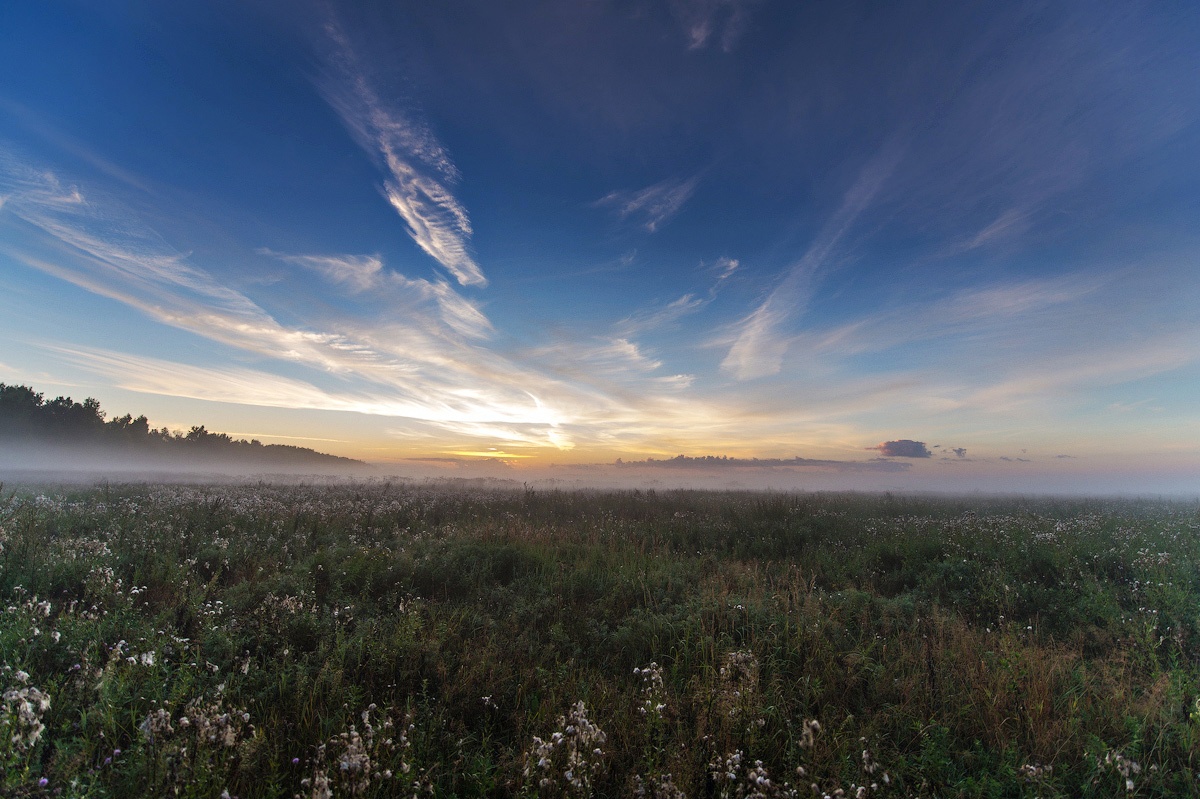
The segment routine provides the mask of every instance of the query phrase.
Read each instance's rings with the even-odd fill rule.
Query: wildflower
[[[171,722],[171,717],[169,712],[162,707],[150,714],[139,726],[139,729],[152,744],[159,738],[170,734],[174,732]]]
[[[649,666],[643,669],[635,668],[634,672],[635,676],[640,675],[643,681],[642,692],[643,700],[637,709],[640,714],[661,718],[666,707],[665,698],[665,689],[661,667],[655,662],[651,662]]]
[[[587,718],[585,704],[581,701],[574,704],[566,715],[559,718],[560,731],[554,732],[548,742],[534,736],[532,745],[525,755],[526,764],[524,773],[527,778],[537,778],[539,787],[548,789],[557,786],[556,767],[562,769],[562,777],[572,790],[584,793],[590,791],[592,777],[599,773],[603,763],[603,751],[601,746],[606,740],[606,734]]]
[[[49,695],[32,686],[27,686],[19,689],[11,689],[3,693],[3,717],[7,719],[6,725],[15,721],[15,734],[11,734],[11,740],[21,752],[35,747],[45,728],[41,720],[51,703]],[[15,675],[23,685],[28,681],[29,675],[21,670]]]
[[[805,722],[799,744],[801,748],[808,749],[812,748],[815,742],[815,736],[820,730],[820,725],[818,721],[814,719]]]

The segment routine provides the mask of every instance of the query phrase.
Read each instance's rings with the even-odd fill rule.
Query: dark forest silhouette
[[[46,401],[42,394],[27,386],[0,384],[0,446],[20,445],[99,450],[135,456],[182,458],[191,461],[211,461],[250,462],[261,465],[296,466],[362,466],[363,462],[290,445],[264,444],[257,440],[234,439],[227,434],[210,432],[203,426],[194,426],[186,433],[151,427],[145,415],[134,417],[130,414],[108,420],[97,399],[89,397],[81,403],[64,396]]]

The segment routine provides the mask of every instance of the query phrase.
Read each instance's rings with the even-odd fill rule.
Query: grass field
[[[5,490],[0,502],[1,794],[20,796],[327,797],[331,796],[872,797],[1190,796],[1200,793],[1200,505],[1152,501],[928,498],[830,494],[508,491],[383,484],[110,487]]]

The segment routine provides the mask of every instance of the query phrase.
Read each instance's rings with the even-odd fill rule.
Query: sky
[[[0,24],[0,381],[100,402],[110,414],[145,413],[153,426],[215,430],[392,465],[504,471],[643,467],[751,484],[763,473],[792,475],[799,487],[1200,492],[1200,5],[1180,2],[800,3],[777,0],[485,0],[105,2],[6,3]]]

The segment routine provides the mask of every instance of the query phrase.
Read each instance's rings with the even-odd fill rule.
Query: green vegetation
[[[0,500],[0,684],[4,730],[0,738],[0,793],[22,796],[535,796],[762,797],[784,796],[1097,797],[1195,796],[1200,765],[1200,508],[1195,503],[901,498],[891,496],[467,491],[446,486],[107,486],[49,496],[23,489]]]
[[[187,433],[173,432],[165,428],[153,429],[144,415],[133,418],[131,414],[106,420],[106,415],[95,398],[87,398],[82,404],[62,395],[50,401],[30,387],[0,383],[0,445],[31,444],[45,447],[102,448],[108,452],[130,454],[142,459],[158,457],[185,457],[190,461],[248,461],[259,464],[353,467],[363,465],[361,461],[320,453],[311,449],[288,445],[263,445],[260,441],[236,439],[224,433],[212,433],[203,426],[192,426]]]

